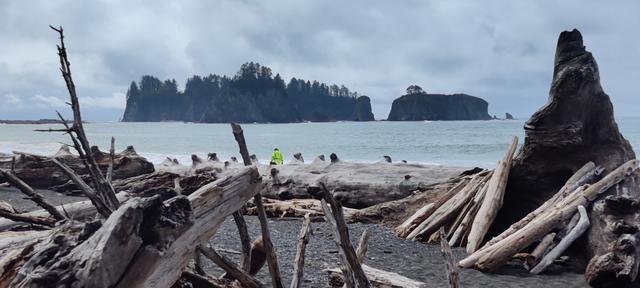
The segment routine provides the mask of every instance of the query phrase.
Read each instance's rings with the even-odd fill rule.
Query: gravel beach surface
[[[365,263],[372,267],[397,273],[407,277],[427,283],[431,287],[447,287],[444,262],[438,245],[430,245],[410,241],[396,237],[390,229],[377,225],[355,223],[349,225],[351,239],[355,246],[362,232],[368,228],[372,233],[367,251]],[[582,274],[566,272],[552,275],[532,275],[521,267],[507,267],[495,274],[486,274],[470,269],[461,269],[460,274],[461,287],[588,287]],[[325,223],[311,223],[313,233],[307,248],[304,272],[305,287],[325,287],[328,279],[325,269],[338,267],[340,261],[337,247],[333,241],[331,232]],[[297,238],[302,223],[301,219],[270,219],[269,224],[273,243],[276,248],[281,273],[287,287],[293,270],[293,262],[296,252]],[[237,230],[232,219],[224,222],[209,243],[223,254],[239,263],[239,255],[224,250],[241,251]],[[260,229],[257,217],[245,216],[252,239],[258,236]],[[257,276],[264,283],[270,286],[270,279],[266,265]],[[457,261],[466,255],[463,249],[457,248],[453,252]],[[215,276],[224,272],[208,262],[208,271],[216,271]]]
[[[378,225],[356,223],[349,225],[351,239],[355,246],[363,230],[368,228],[371,232],[365,263],[372,267],[397,273],[404,276],[427,283],[431,287],[447,287],[444,262],[438,245],[429,245],[396,237],[389,228]],[[486,274],[470,269],[461,269],[460,274],[461,287],[560,287],[564,288],[581,287],[588,287],[582,274],[567,272],[567,269],[551,269],[559,272],[549,275],[532,275],[519,266],[509,266],[494,274]],[[325,269],[337,267],[340,263],[338,249],[333,241],[331,232],[326,224],[322,222],[311,223],[312,235],[307,247],[304,274],[304,287],[325,287],[328,277]],[[289,286],[293,269],[293,261],[296,253],[297,239],[302,223],[301,219],[287,218],[283,219],[268,219],[272,240],[277,250],[278,260],[285,286]],[[209,242],[222,254],[239,263],[240,255],[235,252],[241,250],[236,226],[230,216],[221,226],[215,236]],[[9,203],[17,209],[25,211],[39,208],[18,191],[12,188],[0,187],[0,199]],[[55,205],[84,200],[84,197],[73,197],[46,190],[38,190],[42,195]],[[245,216],[252,239],[259,235],[260,227],[256,216]],[[270,279],[266,265],[258,274],[257,278],[270,288]],[[212,263],[205,259],[206,270],[216,277],[224,272]],[[456,260],[460,260],[465,254],[464,249],[456,248],[453,250]]]
[[[41,209],[37,204],[31,200],[24,194],[19,191],[19,190],[12,187],[4,187],[0,186],[0,200],[7,202],[19,211],[29,211]],[[36,192],[43,196],[47,201],[53,205],[59,205],[74,202],[87,200],[88,198],[80,196],[68,196],[64,194],[49,190],[44,190],[36,189]]]

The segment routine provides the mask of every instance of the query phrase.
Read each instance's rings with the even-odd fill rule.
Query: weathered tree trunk
[[[299,236],[298,237],[298,242],[296,254],[294,261],[294,266],[293,275],[291,283],[290,288],[297,288],[302,287],[303,276],[306,246],[308,244],[311,232],[310,221],[308,213],[304,218]]]
[[[256,193],[260,182],[256,168],[247,168],[241,173],[226,177],[204,186],[192,194],[188,198],[193,208],[193,225],[187,228],[181,235],[177,235],[171,243],[166,243],[164,247],[150,248],[138,252],[137,257],[133,259],[127,272],[119,283],[119,287],[135,287],[139,286],[156,287],[167,287],[179,278],[181,270],[175,267],[184,267],[192,257],[196,247],[210,238],[227,216],[237,210]]]
[[[552,197],[573,173],[590,160],[604,169],[604,174],[609,173],[622,164],[636,157],[630,144],[620,133],[615,121],[611,101],[601,86],[598,66],[592,54],[586,50],[580,32],[575,30],[562,32],[559,37],[554,64],[554,75],[547,104],[539,110],[525,123],[525,141],[514,162],[509,178],[503,206],[489,234],[495,236]],[[640,263],[640,247],[636,240],[640,237],[640,211],[635,204],[640,197],[640,172],[605,191],[586,209],[592,223],[586,234],[586,241],[576,241],[579,253],[570,255],[589,263],[586,274],[588,284],[599,287],[610,285],[626,286],[635,281]],[[626,229],[610,229],[620,223]]]

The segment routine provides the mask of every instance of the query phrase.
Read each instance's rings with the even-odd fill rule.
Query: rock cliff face
[[[587,162],[592,161],[603,168],[603,176],[636,156],[629,143],[620,133],[614,118],[612,103],[601,87],[598,66],[592,54],[585,49],[580,31],[574,30],[561,33],[558,40],[552,83],[547,104],[539,109],[525,124],[525,142],[514,161],[509,177],[503,205],[494,232],[501,231],[537,207],[556,193],[571,175]],[[583,258],[588,265],[585,275],[590,285],[598,287],[627,287],[637,278],[640,230],[639,220],[640,174],[636,172],[633,176],[604,192],[588,208],[591,225],[580,245],[586,248],[574,257]]]
[[[374,116],[371,107],[370,98],[366,96],[361,96],[356,99],[355,105],[352,116],[351,116],[350,120],[355,121],[370,121],[374,120]]]
[[[390,113],[387,120],[392,121],[408,121],[431,120],[487,120],[492,119],[488,112],[488,103],[484,100],[480,98],[464,94],[442,95],[444,94],[428,94],[424,92],[418,92],[416,93],[408,94],[394,100]]]
[[[343,86],[329,85],[315,81],[311,82],[293,78],[287,86],[278,73],[274,78],[270,69],[257,63],[245,63],[234,77],[211,75],[204,77],[196,76],[189,78],[183,92],[178,91],[175,80],[161,81],[153,76],[144,76],[139,83],[133,82],[127,93],[127,102],[123,122],[178,121],[219,123],[237,122],[244,123],[282,123],[308,121],[338,121],[342,120],[369,121],[374,120],[368,96],[360,96]]]

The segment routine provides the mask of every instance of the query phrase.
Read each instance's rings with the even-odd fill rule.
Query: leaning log
[[[227,216],[238,210],[243,204],[255,194],[260,183],[258,171],[254,168],[245,168],[242,172],[218,180],[202,187],[188,197],[193,210],[193,225],[189,227],[169,243],[165,243],[160,247],[146,247],[137,253],[136,257],[131,262],[129,268],[119,283],[117,287],[133,287],[142,286],[169,287],[180,277],[181,269],[176,268],[184,267],[193,257],[195,247],[211,238],[219,226]]]
[[[578,208],[578,212],[580,216],[579,220],[575,227],[550,251],[540,261],[530,272],[534,274],[538,274],[542,272],[556,259],[579,237],[588,229],[590,223],[584,206],[580,205]]]
[[[333,231],[334,237],[334,241],[340,250],[341,251],[340,255],[343,262],[342,269],[345,274],[345,283],[349,288],[356,287],[355,282],[360,288],[372,287],[363,269],[350,240],[349,234],[340,203],[335,200],[325,186],[321,182],[322,192],[322,206],[325,213],[325,217]]]
[[[396,273],[374,268],[366,265],[362,265],[367,278],[371,280],[372,287],[383,288],[423,288],[432,287],[425,283],[411,279]],[[329,274],[329,287],[342,287],[344,284],[344,278],[341,270],[336,268],[326,270]]]
[[[518,139],[515,135],[503,159],[499,161],[489,181],[488,187],[482,203],[475,217],[467,239],[466,249],[467,253],[472,253],[477,250],[484,239],[489,229],[496,217],[498,212],[502,206],[505,191],[514,153],[518,143]]]
[[[291,283],[290,288],[297,288],[302,287],[302,280],[303,282],[305,256],[306,246],[308,244],[311,232],[310,221],[308,213],[304,218],[298,239],[298,242],[296,254],[294,261],[294,267],[292,279]]]

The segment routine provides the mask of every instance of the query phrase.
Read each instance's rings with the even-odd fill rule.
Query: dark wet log
[[[111,142],[109,155],[110,159],[107,170],[106,175],[106,179],[108,183],[112,183],[113,175],[113,170],[115,158],[115,138],[111,136]]]
[[[297,246],[296,255],[294,261],[294,268],[291,281],[290,288],[297,288],[302,287],[303,278],[304,274],[304,268],[306,245],[308,244],[311,232],[310,221],[309,214],[305,214],[304,218],[298,238],[298,242]]]
[[[14,167],[14,174],[32,187],[39,189],[48,189],[60,185],[65,185],[70,179],[51,161],[56,156],[60,161],[65,164],[78,174],[87,180],[90,185],[94,185],[89,180],[90,175],[83,162],[79,157],[63,152],[59,152],[53,157],[49,157],[21,153],[4,157],[0,157],[0,169],[11,169],[12,164]],[[148,161],[143,157],[136,154],[131,146],[123,151],[114,155],[112,180],[124,179],[153,172],[154,168],[153,164]],[[111,162],[109,154],[101,152],[95,148],[92,151],[102,173],[106,173]],[[0,182],[5,181],[0,176]],[[11,161],[15,156],[15,162]],[[67,147],[64,151],[68,151]]]
[[[56,208],[40,195],[33,190],[30,186],[17,177],[11,172],[0,169],[0,177],[4,178],[13,186],[17,188],[24,194],[27,196],[39,206],[46,210],[54,219],[59,221],[66,219]]]

